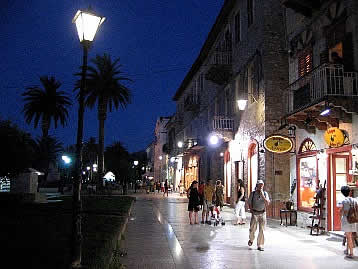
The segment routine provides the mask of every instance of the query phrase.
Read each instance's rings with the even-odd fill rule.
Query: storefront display
[[[316,156],[301,158],[299,162],[300,176],[300,189],[299,193],[300,197],[299,202],[300,200],[300,207],[311,208],[314,204],[315,200],[314,198],[317,187],[317,161]]]

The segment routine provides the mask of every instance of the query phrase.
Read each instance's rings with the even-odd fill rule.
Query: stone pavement
[[[358,268],[358,258],[351,260],[344,257],[341,238],[326,235],[314,236],[309,236],[309,230],[293,226],[286,227],[282,226],[275,220],[269,221],[265,234],[265,252],[258,252],[255,241],[252,247],[247,247],[249,219],[246,225],[240,226],[231,225],[234,218],[233,209],[224,206],[223,215],[227,225],[214,227],[213,225],[190,225],[188,220],[187,207],[187,199],[176,194],[171,194],[169,198],[164,197],[160,194],[136,194],[137,200],[134,206],[131,219],[128,223],[124,238],[121,243],[121,248],[128,254],[120,261],[129,268],[158,268],[162,269],[181,268],[193,269],[202,268],[208,269],[261,268],[269,269],[294,268]],[[358,249],[356,248],[355,253],[358,257]]]

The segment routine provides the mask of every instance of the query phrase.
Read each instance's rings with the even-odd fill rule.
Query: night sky
[[[89,59],[98,54],[109,53],[113,59],[120,57],[123,72],[135,82],[125,84],[132,90],[133,96],[132,104],[125,110],[119,110],[108,114],[105,127],[105,145],[120,140],[130,152],[142,150],[152,141],[156,119],[160,116],[169,116],[175,112],[175,105],[172,98],[198,54],[223,4],[223,0],[104,0],[100,1],[72,0],[0,0],[0,74],[0,119],[9,119],[36,137],[41,134],[41,129],[34,130],[33,125],[26,125],[22,112],[23,104],[21,95],[27,86],[40,85],[39,76],[52,75],[63,83],[60,89],[70,94],[74,103],[70,111],[67,127],[51,128],[49,134],[55,136],[66,145],[75,144],[78,106],[74,98],[73,88],[76,78],[72,75],[78,71],[82,61],[82,51],[72,19],[78,9],[84,9],[91,5],[95,12],[106,17],[89,52]],[[86,109],[84,130],[85,140],[91,136],[98,137],[98,124],[96,110]]]

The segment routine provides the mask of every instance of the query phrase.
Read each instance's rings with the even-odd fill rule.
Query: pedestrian
[[[264,232],[266,225],[266,210],[270,202],[267,192],[263,190],[264,186],[264,180],[258,180],[256,186],[255,190],[251,193],[248,202],[251,214],[250,229],[248,245],[251,246],[255,238],[255,233],[257,229],[257,224],[259,224],[259,231],[257,241],[258,251],[264,251]]]
[[[168,180],[165,180],[164,186],[165,192],[164,190],[163,197],[166,195],[164,194],[166,194],[168,198],[168,189],[169,187]]]
[[[204,187],[204,196],[203,205],[202,222],[200,223],[205,224],[203,223],[211,224],[211,222],[209,218],[209,211],[211,212],[211,216],[213,216],[213,201],[215,201],[215,188],[212,183],[212,180],[208,178],[207,182]]]
[[[200,209],[200,199],[198,191],[198,182],[194,180],[191,185],[187,192],[187,196],[189,200],[188,208],[189,214],[189,220],[191,225],[193,224],[192,217],[194,211],[194,222],[195,224],[199,224],[198,219],[198,212]]]
[[[183,196],[184,192],[184,185],[181,179],[180,181],[179,188],[180,192],[180,196]]]
[[[344,233],[345,231],[345,234],[347,242],[347,248],[345,252],[347,258],[353,258],[353,249],[354,245],[353,240],[353,233],[358,231],[357,230],[357,224],[355,223],[349,223],[347,219],[347,217],[350,206],[357,202],[354,198],[350,197],[351,195],[351,189],[347,186],[342,186],[341,188],[341,192],[345,198],[337,205],[340,207],[341,219],[341,228]]]
[[[215,191],[216,199],[216,207],[220,207],[220,211],[221,211],[224,204],[224,189],[221,180],[217,180],[216,183]]]
[[[237,218],[237,222],[233,225],[241,225],[245,224],[246,217],[245,208],[245,188],[243,180],[239,179],[238,181],[237,190],[237,196],[235,208],[235,213]]]
[[[200,201],[200,205],[201,209],[203,208],[204,194],[204,189],[205,185],[203,181],[199,181],[198,191],[199,193]]]
[[[165,190],[164,186],[165,182],[163,180],[161,183],[161,192],[165,193],[164,192]]]

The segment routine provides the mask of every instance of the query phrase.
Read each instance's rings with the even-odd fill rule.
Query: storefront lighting
[[[164,159],[163,158],[160,154],[159,159],[160,160]]]
[[[183,146],[183,142],[181,141],[180,140],[177,144],[178,148],[182,148]]]
[[[88,172],[91,168],[89,167],[91,166],[88,166],[86,168]]]
[[[174,163],[175,161],[175,157],[171,157],[170,159],[171,163]]]

